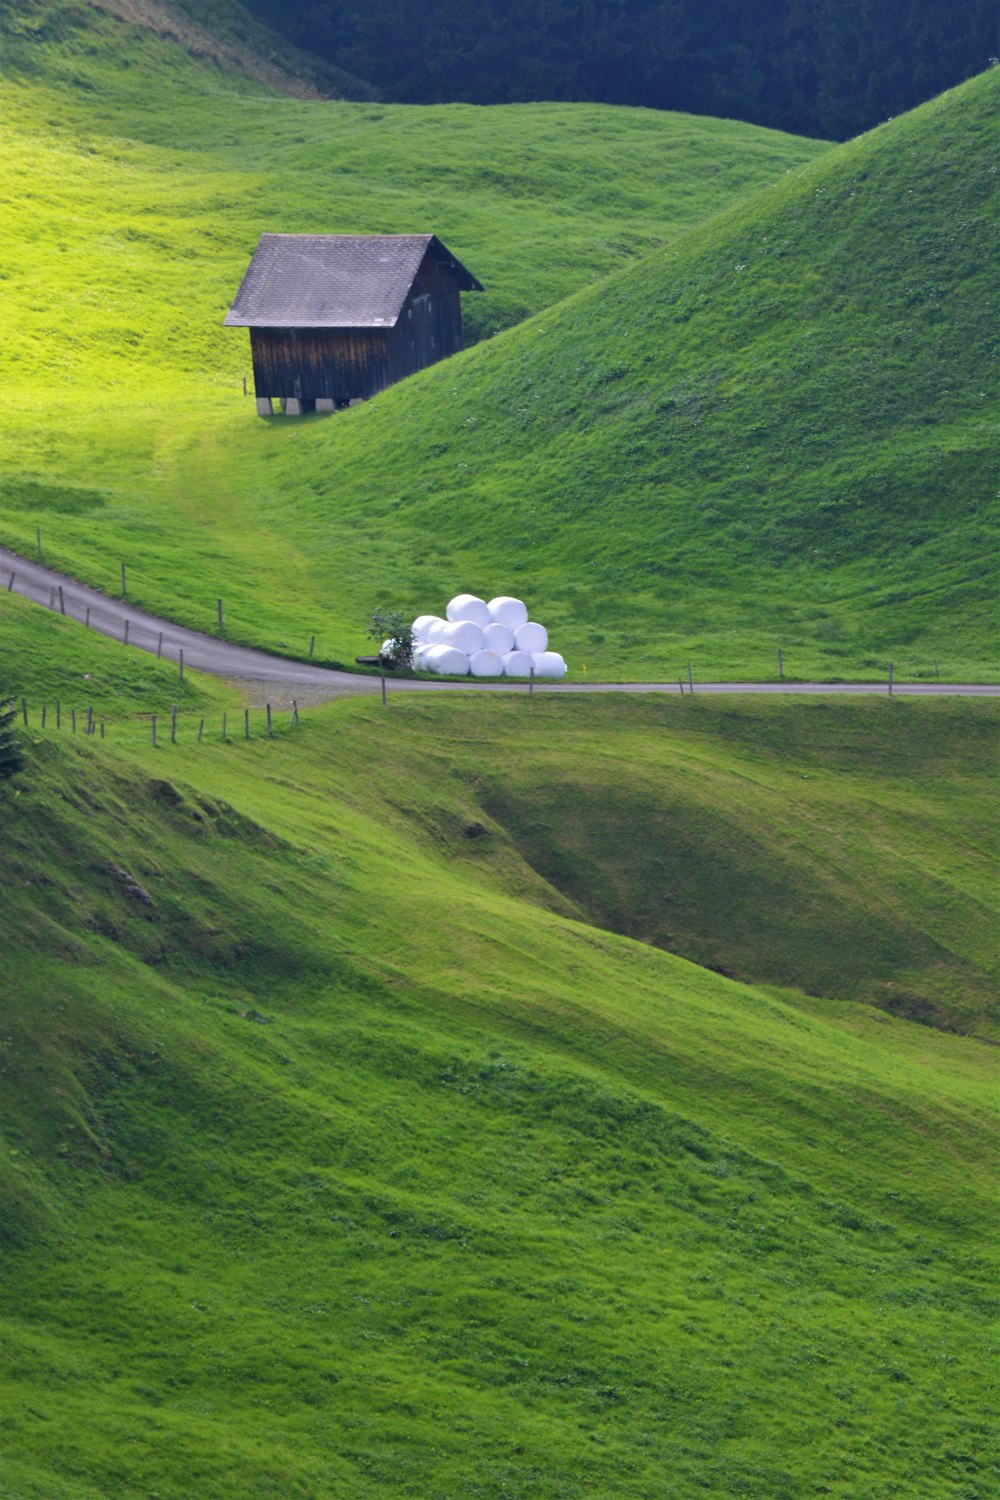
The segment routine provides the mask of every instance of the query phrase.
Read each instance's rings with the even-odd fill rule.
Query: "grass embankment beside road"
[[[14,959],[3,1036],[6,1367],[5,1483],[19,1498],[213,1494],[551,1494],[756,1493],[986,1495],[987,1436],[982,1422],[995,1194],[989,1171],[994,1050],[842,997],[893,1002],[883,983],[891,961],[907,995],[960,1012],[988,963],[991,891],[977,806],[992,760],[993,703],[821,704],[410,698],[330,704],[271,741],[195,744],[192,715],[175,746],[149,747],[141,697],[123,683],[112,737],[102,743],[35,734],[27,773],[5,787],[0,943]],[[629,887],[656,891],[682,952],[706,941],[733,972],[754,973],[764,950],[747,936],[756,899],[763,923],[787,899],[788,941],[769,944],[768,989],[736,982],[588,921],[617,922],[601,894],[631,910]],[[658,868],[626,869],[620,850],[638,834],[639,810],[607,798],[600,891],[578,877],[592,861],[593,786],[641,783],[646,818],[673,827]],[[711,868],[723,843],[746,861],[746,891],[719,903]],[[678,842],[709,831],[703,865],[671,865]],[[857,940],[872,895],[883,944]],[[771,850],[768,880],[753,859],[755,844]]]
[[[989,1031],[997,977],[990,916],[996,906],[990,871],[998,840],[992,780],[998,709],[989,701],[678,699],[599,699],[577,704],[539,694],[526,708],[515,697],[427,706],[428,723],[449,726],[437,763],[473,781],[482,811],[500,824],[523,860],[585,920],[659,946],[748,982],[794,986],[815,996],[860,999],[938,1026]],[[250,734],[264,732],[263,699],[272,701],[276,729],[289,719],[293,692],[227,683],[152,658],[0,591],[0,625],[7,650],[7,686],[28,708],[30,729],[38,731],[44,705],[51,734],[57,701],[82,724],[86,709],[112,725],[114,742],[138,749],[151,738],[151,715],[157,715],[161,743],[176,706],[182,743],[190,743],[202,725],[209,740],[243,737],[243,704],[253,701]],[[378,758],[357,768],[364,786],[389,787],[400,746],[412,766],[420,765],[421,711],[394,693]]]

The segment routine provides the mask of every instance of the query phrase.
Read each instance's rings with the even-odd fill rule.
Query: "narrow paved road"
[[[218,639],[149,615],[124,601],[115,599],[0,547],[0,587],[83,622],[104,635],[123,641],[127,637],[128,645],[179,663],[182,651],[184,667],[232,679],[260,681],[332,694],[377,692],[381,689],[377,678],[297,662]],[[695,682],[696,693],[885,695],[885,683],[847,684],[803,683]],[[585,693],[681,693],[679,682],[607,683],[540,680],[535,684],[538,691]],[[400,678],[392,680],[392,691],[523,691],[526,687],[503,680],[438,681]],[[934,683],[894,684],[894,693],[903,696],[1000,696],[1000,686]]]

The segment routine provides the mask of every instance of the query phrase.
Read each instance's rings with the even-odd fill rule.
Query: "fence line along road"
[[[124,600],[117,600],[6,549],[0,547],[0,590],[10,591],[81,622],[107,636],[177,663],[180,669],[189,668],[226,678],[265,681],[287,686],[334,692],[379,693],[379,679],[290,660],[206,635],[141,611]],[[725,682],[695,682],[694,693],[885,695],[887,683]],[[572,682],[535,679],[535,689],[547,693],[680,693],[688,689],[678,681],[614,683]],[[391,691],[524,691],[526,686],[503,679],[468,679],[442,682],[393,677]],[[933,683],[907,684],[896,682],[892,685],[893,696],[1000,696],[1000,685],[972,685]]]

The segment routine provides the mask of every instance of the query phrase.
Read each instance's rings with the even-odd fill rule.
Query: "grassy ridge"
[[[969,795],[993,705],[909,705],[907,742],[879,733],[892,705],[848,707],[836,728],[815,705],[592,704],[494,701],[351,702],[310,714],[298,736],[153,751],[124,721],[105,745],[39,739],[29,780],[5,788],[0,940],[16,964],[3,1034],[5,1338],[15,1378],[5,1412],[5,1493],[28,1496],[233,1494],[617,1494],[708,1493],[985,1496],[986,1441],[978,1416],[994,1191],[986,1167],[992,1072],[990,1049],[856,1005],[750,988],[578,920],[576,907],[523,860],[519,828],[491,815],[498,783],[531,785],[555,736],[565,745],[560,771],[584,784],[596,761],[651,764],[654,728],[667,763],[699,765],[721,813],[745,799],[746,778],[800,780],[803,807],[823,802],[810,782],[853,781],[858,804],[922,799],[921,816]],[[958,900],[977,862],[968,840],[949,886]],[[899,882],[886,920],[902,919],[918,885]],[[883,872],[912,857],[905,840],[883,855]],[[845,879],[865,857],[840,839]],[[848,764],[847,739],[866,743],[865,763]]]

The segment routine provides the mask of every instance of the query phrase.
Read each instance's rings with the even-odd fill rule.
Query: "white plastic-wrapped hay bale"
[[[432,627],[446,623],[440,617],[432,615],[421,615],[414,620],[411,628],[415,641],[429,641],[431,637],[430,632]]]
[[[470,594],[460,594],[452,599],[447,606],[446,613],[448,621],[453,622],[469,621],[481,628],[491,622],[491,615],[486,602],[478,597]]]
[[[515,645],[513,633],[506,626],[496,622],[492,622],[483,627],[483,632],[486,648],[495,652],[501,657],[513,650]]]
[[[528,623],[528,611],[526,606],[521,600],[508,596],[498,596],[489,601],[487,608],[492,620],[504,626],[514,634],[520,626]]]
[[[467,620],[448,622],[435,633],[435,642],[455,647],[470,657],[485,647],[484,631],[476,624]]]
[[[480,678],[501,677],[504,670],[502,656],[487,646],[470,657],[470,672],[472,676]]]
[[[414,648],[412,661],[414,669],[419,671],[426,670],[425,661],[427,653],[432,649],[431,644],[426,642],[418,642]]]
[[[524,623],[515,630],[515,645],[518,650],[534,653],[544,653],[548,646],[548,635],[545,627],[535,622],[528,621]]]
[[[530,653],[514,649],[503,656],[503,665],[504,675],[508,677],[529,677],[533,667],[533,660]]]
[[[426,628],[425,638],[426,643],[430,644],[443,643],[445,639],[444,634],[449,628],[449,623],[441,618],[435,618]]]
[[[429,647],[423,657],[423,670],[440,675],[466,676],[469,672],[469,658],[465,653],[453,646],[438,644]]]
[[[564,659],[560,653],[544,650],[531,653],[535,677],[554,678],[563,678],[566,674],[567,668]]]

